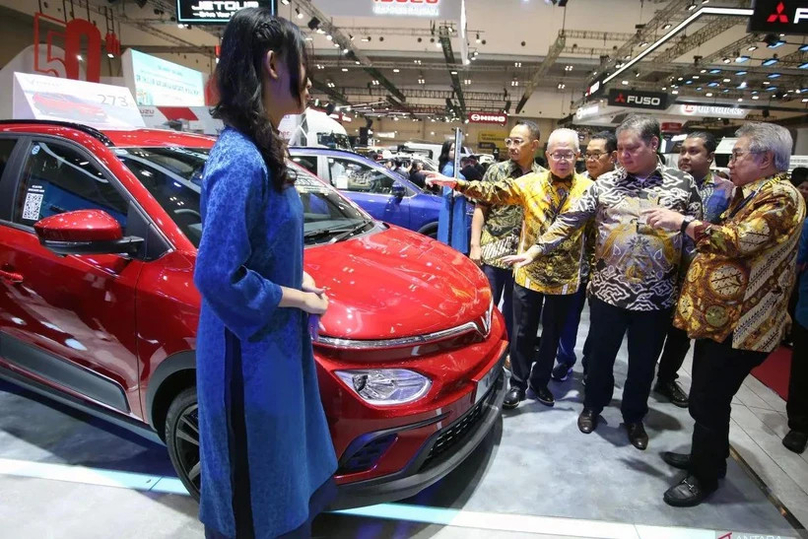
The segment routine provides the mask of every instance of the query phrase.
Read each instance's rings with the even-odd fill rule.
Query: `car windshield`
[[[116,148],[115,152],[121,160],[137,177],[193,244],[198,247],[202,232],[200,198],[202,175],[209,153],[208,149],[180,147],[153,147],[149,148]],[[339,241],[357,233],[370,229],[374,224],[348,201],[313,175],[296,166],[290,170],[298,176],[295,185],[304,207],[304,236],[307,244]]]
[[[317,137],[318,139],[318,144],[333,149],[338,149],[350,151],[353,151],[349,138],[345,135],[339,133],[335,133],[318,133]]]

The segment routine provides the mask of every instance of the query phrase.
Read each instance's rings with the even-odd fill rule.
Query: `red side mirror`
[[[121,254],[132,255],[136,254],[144,240],[138,237],[124,237],[120,223],[108,214],[99,210],[80,210],[56,215],[45,218],[34,224],[34,228],[41,244],[48,249],[59,255]]]
[[[122,239],[122,230],[119,222],[105,212],[98,210],[80,210],[56,215],[45,218],[34,224],[34,228],[41,241],[91,242],[96,241],[116,241]]]

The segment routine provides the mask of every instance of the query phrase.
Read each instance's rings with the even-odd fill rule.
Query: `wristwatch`
[[[690,216],[685,216],[682,223],[680,228],[680,232],[684,235],[686,234],[686,231],[688,227],[695,219],[694,217]]]

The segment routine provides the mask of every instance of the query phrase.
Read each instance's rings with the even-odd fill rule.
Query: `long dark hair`
[[[449,160],[449,154],[454,141],[450,140],[446,140],[443,144],[441,148],[441,153],[439,157],[439,171],[437,172],[443,173],[444,168]]]
[[[295,181],[285,165],[285,145],[267,116],[262,97],[264,64],[267,52],[272,50],[285,62],[290,74],[290,94],[300,99],[307,82],[301,78],[301,65],[307,66],[307,56],[304,41],[297,27],[286,19],[273,16],[267,7],[241,9],[235,14],[226,26],[222,40],[220,58],[214,75],[220,100],[212,111],[212,115],[251,138],[261,153],[271,175],[274,187],[279,190]]]

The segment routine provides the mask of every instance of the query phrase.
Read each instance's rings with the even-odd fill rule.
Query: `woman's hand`
[[[327,311],[329,303],[325,293],[305,293],[302,308],[303,311],[312,314],[323,315]]]
[[[441,186],[448,187],[452,189],[456,187],[457,183],[456,179],[445,176],[435,171],[430,171],[425,173],[427,186]]]
[[[672,210],[664,208],[655,208],[641,211],[641,216],[644,217],[648,225],[655,228],[672,231],[679,231],[684,220],[684,216],[681,214]]]
[[[317,287],[314,280],[308,273],[304,271],[303,274],[302,285],[301,290],[304,292],[310,292],[316,294],[322,294],[325,290]]]

